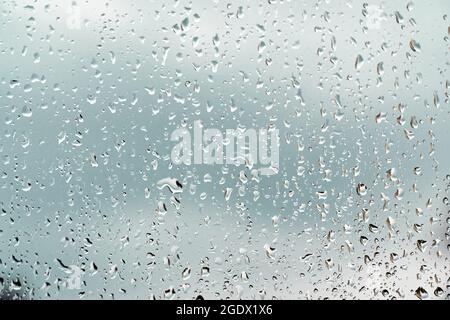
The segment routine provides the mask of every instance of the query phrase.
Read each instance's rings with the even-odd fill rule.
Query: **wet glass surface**
[[[188,1],[55,1],[2,0],[0,6],[0,290],[2,298],[41,299],[190,299],[200,296],[209,299],[448,299],[450,278],[450,178],[449,51],[450,1],[226,1],[210,0]]]

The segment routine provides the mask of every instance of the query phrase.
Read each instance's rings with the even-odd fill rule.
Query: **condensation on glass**
[[[255,1],[214,0],[128,1],[20,1],[1,0],[0,11],[0,298],[9,299],[252,299],[449,299],[450,273],[450,175],[449,56],[450,4],[449,0],[423,1]]]

